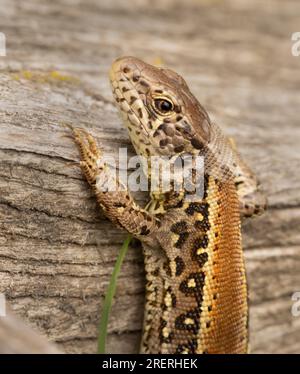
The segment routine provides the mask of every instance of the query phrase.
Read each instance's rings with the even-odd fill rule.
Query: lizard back
[[[144,248],[147,277],[144,331],[142,346],[142,353],[246,353],[248,337],[247,328],[248,313],[247,302],[247,289],[244,263],[241,245],[240,222],[237,194],[234,184],[230,182],[220,183],[213,178],[208,176],[205,185],[205,195],[202,202],[194,203],[184,203],[181,209],[175,209],[163,218],[159,238],[161,248]]]

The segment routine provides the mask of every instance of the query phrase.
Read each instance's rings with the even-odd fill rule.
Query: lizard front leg
[[[155,234],[160,224],[159,220],[148,212],[137,205],[131,195],[121,182],[111,172],[108,166],[103,160],[99,149],[93,137],[83,129],[74,129],[72,128],[74,139],[79,148],[81,157],[80,166],[82,171],[95,194],[98,202],[105,214],[111,221],[131,234],[142,242],[152,245],[156,244]]]

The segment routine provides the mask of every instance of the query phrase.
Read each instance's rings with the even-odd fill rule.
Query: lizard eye
[[[173,111],[174,107],[173,103],[169,100],[164,98],[158,98],[154,99],[154,107],[156,111],[160,114],[164,115],[168,114]]]

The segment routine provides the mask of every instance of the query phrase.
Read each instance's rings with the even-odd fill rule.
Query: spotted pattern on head
[[[129,131],[130,136],[138,154],[142,154],[146,157],[160,155],[170,155],[185,153],[198,154],[203,148],[204,144],[208,143],[210,139],[210,131],[211,123],[207,113],[192,94],[183,78],[176,73],[168,69],[158,68],[132,57],[124,57],[115,61],[110,72],[110,78],[114,97]],[[175,88],[179,85],[180,89]]]

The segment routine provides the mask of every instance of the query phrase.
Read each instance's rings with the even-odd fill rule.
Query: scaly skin
[[[208,115],[189,90],[184,80],[173,71],[154,67],[132,57],[124,57],[115,61],[111,69],[110,78],[115,98],[129,132],[131,140],[138,154],[146,157],[155,156],[179,156],[185,154],[204,156],[204,196],[190,203],[186,198],[187,190],[174,191],[171,186],[169,191],[158,190],[153,192],[146,210],[136,204],[127,190],[103,191],[103,185],[109,181],[121,186],[112,176],[101,159],[101,155],[93,138],[83,130],[73,129],[74,137],[80,149],[82,170],[87,180],[94,190],[99,203],[110,220],[126,230],[143,243],[147,279],[144,330],[141,348],[141,353],[246,353],[248,340],[248,321],[247,288],[241,243],[240,216],[248,216],[261,213],[265,208],[265,199],[257,190],[257,181],[249,169],[239,157],[235,148],[216,125],[211,122]]]

